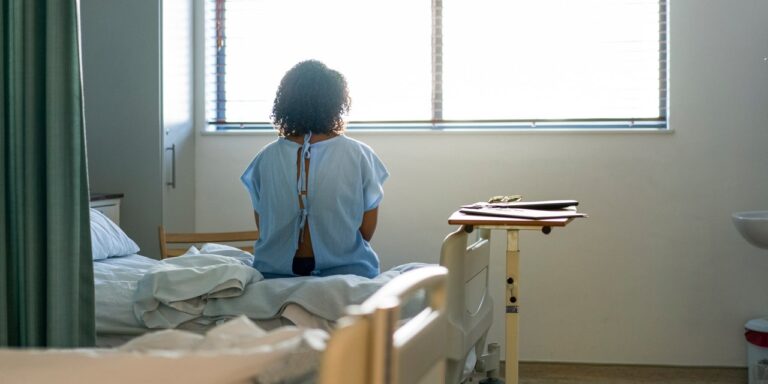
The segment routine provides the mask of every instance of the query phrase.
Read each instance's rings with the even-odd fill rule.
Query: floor
[[[663,384],[747,384],[747,368],[674,367],[646,366],[616,365],[568,364],[564,363],[519,363],[519,384]],[[471,383],[476,384],[481,382],[482,377],[476,379]],[[503,379],[503,364],[501,377]]]

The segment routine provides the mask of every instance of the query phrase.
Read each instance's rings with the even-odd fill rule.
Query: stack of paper
[[[579,203],[575,200],[547,200],[545,201],[531,201],[525,202],[521,201],[502,203],[489,203],[481,202],[469,205],[462,206],[460,212],[473,215],[492,216],[519,218],[538,220],[564,218],[587,217],[587,215],[576,211],[576,207]]]

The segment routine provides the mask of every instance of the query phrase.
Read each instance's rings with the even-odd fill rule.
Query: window
[[[347,76],[352,100],[349,126],[460,128],[487,127],[588,128],[666,128],[666,0],[390,0],[383,3],[363,0],[206,0],[207,118],[211,129],[270,128],[270,113],[277,86],[284,73],[299,61],[312,58],[320,60]]]

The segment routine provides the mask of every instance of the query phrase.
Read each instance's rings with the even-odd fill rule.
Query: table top
[[[504,226],[513,227],[532,227],[531,229],[542,227],[564,227],[575,218],[561,218],[541,220],[536,220],[519,218],[475,215],[467,214],[457,211],[448,218],[448,223],[452,225],[494,226],[500,227]]]
[[[120,199],[124,197],[124,193],[97,193],[93,192],[91,193],[90,194],[90,201],[97,201],[113,199]]]

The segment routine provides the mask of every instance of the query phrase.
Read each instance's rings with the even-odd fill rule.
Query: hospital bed
[[[76,383],[80,384],[123,383],[161,383],[174,382],[187,384],[206,383],[300,383],[317,382],[321,384],[384,383],[437,383],[443,380],[445,349],[446,268],[436,266],[428,266],[400,274],[360,305],[350,307],[348,315],[340,319],[325,347],[291,349],[297,337],[276,337],[274,333],[260,336],[272,339],[272,343],[251,344],[247,347],[197,348],[169,347],[145,349],[8,350],[0,350],[0,383]],[[426,292],[426,307],[417,314],[399,325],[400,312],[406,299],[421,291]],[[305,365],[314,360],[319,361],[318,372],[284,377],[274,370],[274,365],[300,364]],[[179,335],[183,331],[167,331],[177,333],[175,339],[166,335],[166,340],[183,340]],[[241,332],[233,334],[241,340],[247,337]],[[303,335],[294,327],[292,336]]]
[[[488,293],[489,231],[475,231],[472,241],[466,228],[462,227],[444,239],[440,261],[450,272],[444,294],[438,293],[428,297],[433,311],[439,312],[440,301],[445,300],[445,324],[426,331],[414,324],[393,332],[394,315],[403,312],[413,317],[413,307],[394,305],[395,301],[387,298],[404,283],[399,278],[423,269],[425,265],[404,265],[385,272],[373,279],[350,277],[274,279],[266,281],[243,277],[241,291],[237,297],[208,298],[203,312],[188,316],[161,303],[141,303],[154,311],[137,312],[136,298],[140,283],[160,261],[133,254],[105,258],[94,262],[94,271],[96,276],[97,342],[100,346],[115,346],[148,332],[171,328],[191,331],[201,334],[243,313],[265,331],[280,332],[287,325],[300,325],[302,329],[317,328],[331,332],[332,336],[323,356],[323,362],[335,356],[348,361],[342,375],[337,369],[325,368],[320,371],[321,377],[336,376],[335,382],[347,377],[352,382],[416,383],[413,377],[399,376],[421,371],[411,366],[424,359],[398,359],[411,352],[398,352],[399,339],[412,339],[408,350],[422,351],[416,355],[428,356],[435,349],[443,351],[445,360],[443,372],[446,383],[458,383],[470,375],[476,359],[482,355],[486,335],[490,326],[491,302]],[[237,266],[248,264],[248,253],[235,248],[217,244],[207,244],[199,249],[193,247],[190,254],[164,262],[172,263],[225,258],[238,260],[223,267],[233,269],[235,275],[254,269]],[[98,354],[103,361],[130,359],[113,350]],[[151,289],[143,289],[158,295],[163,292],[163,279],[149,279]],[[264,296],[282,303],[279,310],[263,306]],[[184,287],[184,275],[180,281],[173,275],[174,287]],[[317,305],[326,296],[336,297],[337,301]],[[188,356],[173,362],[182,365],[195,359]],[[194,313],[196,301],[183,304]],[[92,223],[92,227],[115,225],[109,222]],[[430,341],[434,333],[441,333],[440,341]],[[361,350],[376,351],[373,356],[356,352]],[[119,228],[107,228],[112,230],[111,236],[119,236]],[[109,239],[114,243],[130,240],[123,234],[123,239]],[[385,301],[390,302],[387,312],[380,308]],[[227,362],[239,360],[224,353]],[[132,248],[123,246],[123,252],[131,252]],[[299,292],[298,297],[284,295]],[[367,380],[355,381],[367,374]],[[95,233],[95,243],[101,234]],[[364,336],[373,332],[378,336]],[[166,361],[160,365],[170,367]]]
[[[490,229],[482,229],[472,232],[469,227],[462,226],[445,238],[442,244],[440,264],[453,272],[448,282],[448,309],[449,331],[446,374],[447,382],[456,383],[466,380],[473,372],[476,362],[484,357],[482,371],[497,369],[499,356],[484,354],[485,342],[492,320],[492,302],[488,290],[490,255]],[[170,257],[182,254],[185,247],[208,241],[225,241],[234,244],[247,251],[252,251],[252,240],[258,239],[258,232],[206,233],[169,233],[161,226],[159,230],[160,245],[162,257]],[[323,324],[322,319],[314,325]]]

